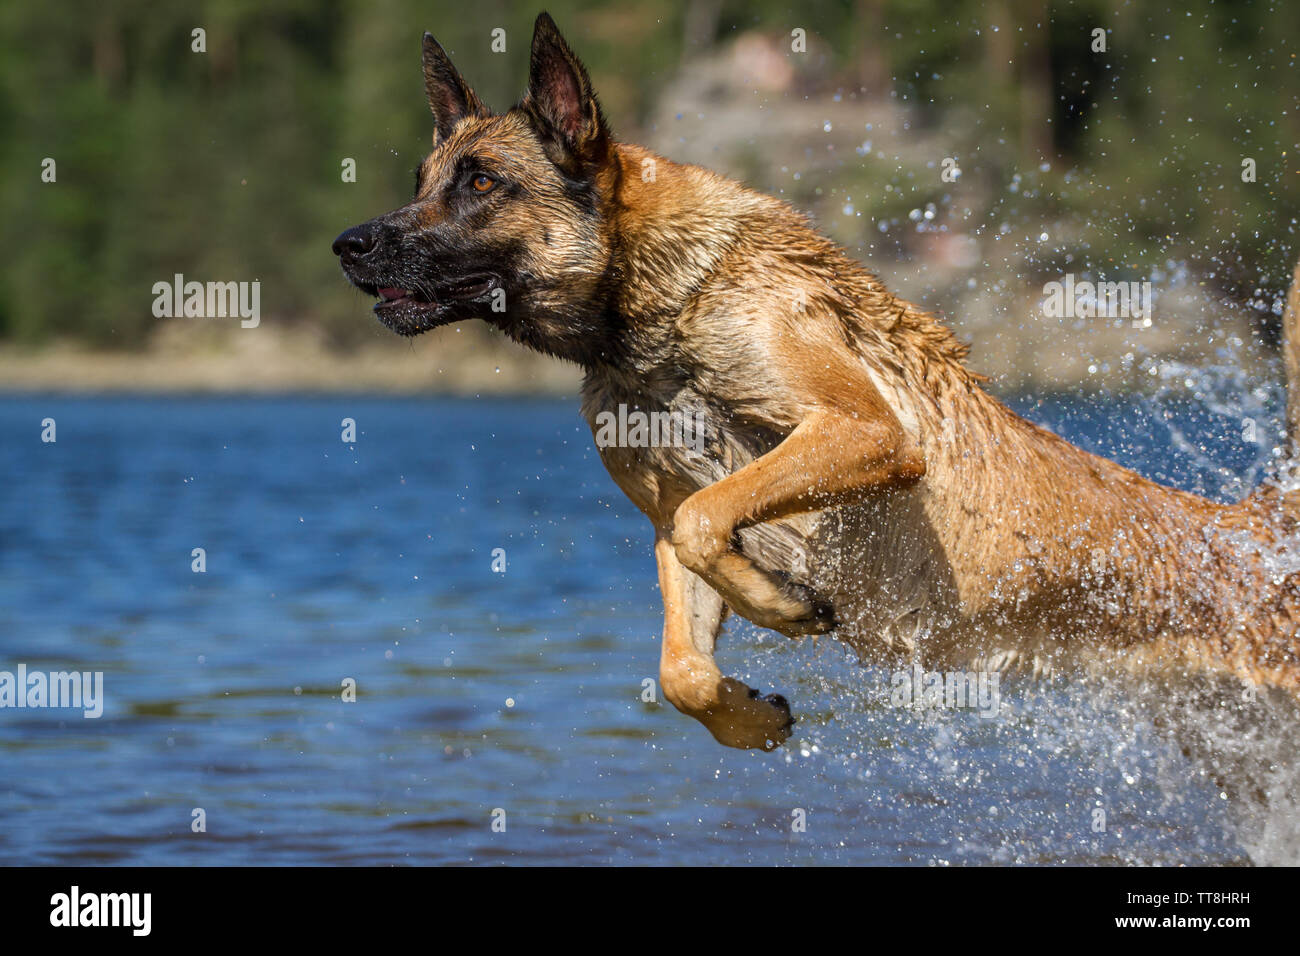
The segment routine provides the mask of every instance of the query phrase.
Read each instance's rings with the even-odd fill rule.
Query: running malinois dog
[[[465,318],[484,318],[517,342],[584,368],[583,407],[612,478],[652,522],[665,617],[660,676],[665,697],[730,747],[771,749],[787,739],[794,720],[785,698],[752,690],[716,667],[713,647],[727,610],[792,637],[833,631],[868,660],[1043,672],[1072,661],[1149,673],[1216,674],[1292,691],[1300,689],[1300,565],[1293,544],[1300,497],[1273,481],[1230,507],[1159,485],[1023,420],[981,389],[982,377],[966,368],[967,349],[931,315],[898,298],[789,206],[698,166],[682,165],[613,139],[584,67],[544,12],[536,21],[527,91],[520,104],[498,115],[481,103],[431,35],[423,36],[423,79],[436,130],[411,203],[340,234],[333,247],[349,280],[380,300],[374,309],[385,326],[406,337]],[[621,408],[702,422],[700,442],[601,441],[601,420]],[[1300,295],[1293,284],[1285,325],[1289,377],[1300,374],[1295,334]],[[1288,418],[1294,435],[1300,412],[1293,398]]]

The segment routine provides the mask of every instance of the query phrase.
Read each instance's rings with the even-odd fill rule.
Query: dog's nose
[[[351,257],[356,258],[368,254],[375,246],[375,234],[369,223],[347,229],[334,240],[332,247],[334,254],[341,257]]]

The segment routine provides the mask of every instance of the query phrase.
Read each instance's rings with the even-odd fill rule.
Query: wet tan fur
[[[495,322],[518,341],[584,365],[583,411],[596,432],[598,415],[618,408],[702,415],[707,443],[703,455],[678,447],[602,447],[601,456],[613,479],[652,522],[665,615],[661,676],[665,696],[730,746],[769,748],[786,739],[792,719],[784,699],[758,696],[717,668],[712,649],[728,607],[757,624],[795,636],[832,630],[869,660],[1043,672],[1077,663],[1149,674],[1222,673],[1295,692],[1299,689],[1300,564],[1294,550],[1296,500],[1272,485],[1229,507],[1167,488],[1079,448],[1019,417],[984,391],[966,364],[966,350],[934,317],[901,300],[787,205],[699,167],[678,164],[610,137],[585,71],[544,14],[534,37],[529,93],[519,108],[494,116],[474,97],[431,37],[426,37],[426,87],[442,133],[423,167],[421,195],[385,219],[459,247],[491,239],[523,250],[511,268],[512,311]],[[469,231],[455,217],[466,201],[448,190],[460,162],[475,156],[515,191],[480,203]],[[1300,377],[1300,276],[1286,318],[1288,375]],[[1293,435],[1300,433],[1295,390],[1289,415]],[[574,177],[586,177],[586,194],[573,192]]]

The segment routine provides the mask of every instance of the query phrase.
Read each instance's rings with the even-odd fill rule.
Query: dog
[[[790,206],[698,166],[679,164],[613,138],[585,68],[545,12],[536,19],[526,94],[515,108],[493,114],[471,90],[432,35],[423,35],[424,86],[436,129],[411,203],[341,233],[332,246],[349,281],[379,300],[374,310],[385,326],[405,337],[463,319],[484,318],[518,343],[582,366],[582,412],[597,434],[599,418],[623,406],[651,415],[690,415],[704,433],[698,444],[598,442],[604,467],[651,523],[665,618],[660,673],[664,697],[730,747],[770,750],[788,739],[794,720],[785,697],[760,693],[720,671],[713,650],[727,611],[792,637],[833,632],[867,660],[1043,673],[1089,661],[1140,672],[1223,674],[1293,693],[1299,688],[1300,567],[1293,546],[1300,500],[1279,478],[1231,506],[1159,485],[1022,419],[984,391],[961,343],[932,315],[896,297]],[[1298,269],[1284,320],[1284,345],[1291,387],[1300,373]],[[1300,416],[1293,397],[1288,419],[1294,436]]]

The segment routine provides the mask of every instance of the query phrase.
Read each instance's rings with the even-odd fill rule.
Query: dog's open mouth
[[[379,299],[373,309],[384,324],[397,333],[408,336],[415,335],[468,316],[456,307],[482,301],[500,285],[496,275],[477,274],[458,278],[452,281],[415,289],[398,286],[356,282],[357,286],[365,293]]]
[[[411,305],[434,306],[456,302],[467,302],[481,298],[494,289],[497,283],[495,276],[485,274],[465,277],[448,283],[435,285],[430,289],[410,289],[394,286],[375,286],[367,284],[361,285],[362,290],[380,299],[375,307],[377,311],[387,307]]]

